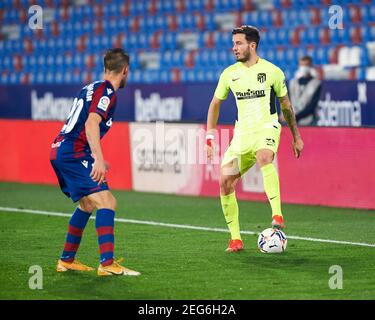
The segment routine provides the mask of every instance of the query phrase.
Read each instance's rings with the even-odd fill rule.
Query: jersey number
[[[63,127],[61,131],[61,133],[65,134],[71,132],[71,131],[74,127],[78,119],[80,113],[83,107],[84,103],[83,99],[79,99],[75,98],[70,112],[68,116],[66,124]]]

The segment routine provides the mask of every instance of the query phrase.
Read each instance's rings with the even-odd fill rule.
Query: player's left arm
[[[279,97],[280,106],[285,120],[288,126],[289,127],[293,137],[293,150],[296,157],[297,158],[299,158],[301,154],[304,144],[300,134],[298,128],[294,111],[287,93],[284,97]]]
[[[91,111],[85,124],[85,129],[87,140],[89,144],[94,160],[95,160],[90,175],[94,181],[98,182],[98,186],[99,185],[104,182],[107,169],[102,150],[100,140],[100,122],[102,121],[102,117],[98,114]]]

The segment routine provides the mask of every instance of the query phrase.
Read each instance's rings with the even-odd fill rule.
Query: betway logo
[[[73,98],[59,97],[54,97],[53,92],[45,92],[44,96],[38,98],[36,90],[31,90],[31,102],[32,120],[66,120],[73,102]]]
[[[135,120],[140,122],[159,121],[157,120],[168,121],[180,121],[182,116],[183,98],[181,97],[173,97],[161,98],[160,93],[151,93],[149,98],[142,98],[141,90],[135,90]]]

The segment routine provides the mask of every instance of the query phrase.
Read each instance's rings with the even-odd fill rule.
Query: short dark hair
[[[313,61],[311,56],[305,55],[307,56],[303,56],[299,59],[303,61],[308,61],[311,66],[313,62]]]
[[[129,65],[130,58],[128,54],[121,48],[115,48],[107,51],[104,56],[104,65],[105,71],[112,71],[116,73],[122,72],[121,71],[125,65]]]
[[[260,40],[260,36],[259,31],[256,27],[247,25],[243,25],[243,26],[233,29],[232,34],[232,35],[237,34],[245,34],[246,40],[249,42],[255,42],[256,44],[256,46],[257,48]]]

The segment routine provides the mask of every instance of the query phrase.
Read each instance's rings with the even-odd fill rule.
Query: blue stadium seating
[[[104,0],[96,1],[94,5],[78,5],[60,0],[52,0],[51,20],[45,19],[42,31],[32,30],[19,21],[29,5],[29,0],[19,1],[23,11],[13,7],[13,0],[3,0],[0,4],[3,14],[0,18],[1,26],[18,26],[18,31],[13,34],[11,39],[0,40],[0,67],[2,71],[0,83],[15,83],[26,80],[25,73],[31,83],[80,82],[86,78],[100,76],[102,69],[100,56],[107,49],[115,45],[120,45],[127,49],[131,56],[131,75],[128,81],[151,83],[155,82],[186,81],[215,81],[222,70],[234,61],[232,51],[232,37],[230,31],[219,22],[227,13],[238,14],[237,23],[256,25],[261,31],[259,54],[280,66],[289,75],[293,75],[301,55],[310,54],[318,66],[332,62],[333,52],[337,50],[337,46],[349,46],[358,45],[361,49],[361,65],[356,72],[358,77],[363,77],[365,70],[371,63],[366,43],[375,40],[375,3],[362,2],[346,0],[340,1],[344,15],[344,29],[328,29],[328,23],[331,17],[325,1],[319,0],[290,0],[288,6],[286,1],[273,0],[273,9],[257,9],[257,2],[237,0],[194,0],[190,1],[154,0],[127,1],[115,0],[109,2]],[[160,53],[160,69],[152,70],[139,60],[139,52],[155,51]],[[180,36],[185,31],[197,36],[197,44],[186,47]],[[16,66],[13,60],[17,55],[22,57],[22,64]],[[180,70],[180,77],[172,76],[172,70]],[[42,6],[46,6],[46,2],[42,0],[37,3]]]

